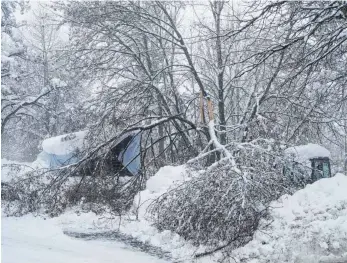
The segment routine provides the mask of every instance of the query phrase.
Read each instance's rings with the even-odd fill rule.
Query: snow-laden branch
[[[5,129],[6,125],[11,118],[20,110],[25,107],[37,104],[41,99],[49,94],[52,90],[50,89],[43,92],[33,99],[31,100],[21,102],[17,107],[10,112],[11,113],[6,114],[4,118],[2,118],[1,127],[1,133],[3,133]],[[2,114],[4,114],[3,111]]]

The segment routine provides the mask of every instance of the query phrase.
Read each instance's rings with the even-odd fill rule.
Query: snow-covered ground
[[[91,213],[76,213],[77,210],[67,212],[57,218],[45,219],[30,215],[20,218],[2,218],[2,254],[3,262],[131,262],[163,262],[163,260],[148,255],[139,251],[135,251],[124,244],[114,241],[89,241],[78,239],[74,239],[63,234],[63,231],[86,233],[115,230],[132,237],[140,241],[160,248],[171,253],[173,260],[184,262],[216,262],[222,255],[216,254],[212,257],[201,258],[197,261],[191,257],[196,253],[203,252],[205,248],[201,247],[195,247],[176,234],[169,231],[159,231],[154,227],[150,216],[146,213],[148,205],[156,198],[165,192],[190,179],[186,174],[184,166],[167,166],[160,169],[157,174],[147,181],[146,188],[135,197],[133,206],[130,212],[121,218],[110,218],[105,215],[101,217]],[[263,263],[276,262],[315,263],[319,262],[326,263],[347,262],[347,176],[338,173],[335,177],[322,179],[297,192],[293,196],[286,195],[271,203],[270,217],[262,222],[252,241],[246,245],[233,251],[233,258],[234,262]]]
[[[163,263],[167,261],[140,251],[130,246],[120,242],[103,239],[97,240],[86,240],[73,238],[66,235],[64,231],[94,232],[115,230],[119,228],[109,220],[101,219],[93,213],[79,213],[75,210],[73,211],[68,211],[59,217],[51,218],[40,216],[35,216],[31,214],[21,217],[7,217],[2,214],[1,221],[1,262],[6,263],[67,263],[90,262],[97,263],[110,262],[115,263],[144,262]],[[1,182],[10,181],[15,176],[20,176],[24,172],[32,170],[32,163],[18,163],[2,159]],[[23,169],[10,173],[10,165],[20,164]]]
[[[1,228],[2,232],[1,243],[2,252],[1,258],[1,262],[6,263],[80,263],[102,263],[106,262],[119,263],[126,263],[135,262],[143,263],[147,262],[151,263],[164,263],[165,261],[136,250],[119,242],[102,240],[98,241],[94,240],[87,240],[76,239],[69,237],[63,233],[64,225],[62,225],[63,218],[67,219],[66,215],[59,219],[45,219],[41,217],[34,217],[33,214],[18,218],[8,217],[2,217],[2,223]]]

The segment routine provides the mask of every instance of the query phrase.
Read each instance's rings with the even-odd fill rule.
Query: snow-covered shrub
[[[181,236],[192,241],[197,245],[209,245],[212,250],[205,253],[213,252],[227,247],[232,249],[243,245],[251,240],[254,233],[258,226],[259,220],[266,215],[269,203],[285,193],[290,192],[290,181],[282,173],[282,160],[262,147],[245,143],[241,145],[236,153],[237,157],[238,168],[233,167],[230,161],[221,159],[205,170],[192,174],[191,180],[159,197],[149,208],[157,227],[162,230],[166,229],[176,232]]]

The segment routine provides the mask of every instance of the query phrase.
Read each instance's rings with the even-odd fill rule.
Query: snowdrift
[[[189,262],[191,261],[191,256],[197,251],[201,252],[205,249],[202,247],[198,248],[194,246],[189,242],[185,240],[177,234],[168,230],[160,231],[154,227],[151,217],[148,212],[148,208],[153,201],[160,196],[170,190],[191,179],[186,172],[186,168],[183,164],[182,166],[167,166],[160,168],[158,172],[147,181],[146,185],[146,189],[140,192],[135,196],[133,205],[131,212],[135,214],[135,218],[121,221],[119,230],[124,233],[144,242],[151,244],[171,253],[173,258]]]
[[[234,251],[232,256],[243,262],[301,262],[305,263],[330,262],[347,262],[347,177],[339,173],[335,177],[322,179],[297,192],[291,196],[285,195],[278,200],[271,203],[270,219],[263,220],[261,226],[255,234],[254,239],[245,246]]]
[[[186,180],[188,180],[185,173],[185,166],[166,166],[161,168],[154,176],[150,177],[146,183],[146,189],[137,194],[134,199],[133,211],[137,210],[139,218],[145,218],[147,209],[151,202],[169,190],[180,184]]]
[[[271,203],[269,218],[262,220],[259,228],[256,232],[252,241],[243,247],[234,250],[230,256],[237,262],[257,263],[282,262],[305,263],[330,262],[347,262],[347,177],[339,173],[335,177],[322,179],[291,195],[285,195]],[[154,227],[147,209],[152,201],[164,193],[191,179],[185,171],[185,166],[167,166],[162,168],[152,177],[147,181],[146,188],[135,197],[132,210],[137,216],[130,216],[119,218],[115,218],[111,221],[96,220],[91,224],[93,217],[89,216],[89,222],[78,223],[78,217],[72,221],[75,226],[71,228],[71,221],[64,227],[70,230],[86,231],[87,227],[89,232],[97,227],[111,230],[110,229],[114,228],[141,241],[159,247],[165,251],[171,252],[173,258],[183,262],[216,262],[225,256],[221,253],[217,253],[212,256],[195,259],[191,258],[196,254],[206,251],[207,247],[197,247],[185,240],[177,234],[167,230],[160,231]]]

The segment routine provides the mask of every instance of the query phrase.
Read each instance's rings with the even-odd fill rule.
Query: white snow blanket
[[[192,262],[192,255],[196,252],[203,252],[205,248],[198,248],[185,240],[177,234],[167,230],[161,231],[154,227],[147,210],[148,206],[158,197],[167,191],[174,188],[190,179],[186,173],[185,166],[166,166],[159,169],[157,173],[146,182],[146,189],[142,191],[135,196],[133,206],[129,214],[118,217],[111,218],[106,215],[102,218],[93,217],[95,219],[92,223],[87,220],[82,223],[77,221],[69,224],[66,229],[76,232],[85,232],[111,230],[115,229],[138,240],[160,248],[165,251],[170,252],[174,259],[178,259],[182,262]]]
[[[347,262],[347,177],[338,173],[336,176],[319,180],[292,195],[284,195],[278,200],[271,203],[270,220],[262,220],[260,229],[256,232],[252,241],[245,246],[235,250],[232,255],[237,262],[261,263],[278,262],[306,263],[329,262]],[[139,208],[139,221],[127,222],[122,223],[121,231],[169,251],[177,258],[185,262],[190,262],[194,259],[188,257],[207,249],[202,247],[195,247],[176,234],[169,231],[160,232],[152,226],[146,213],[146,209],[151,201],[166,191],[190,179],[186,175],[184,166],[161,168],[156,175],[148,180],[146,189],[137,196],[134,201],[134,209],[138,203],[142,204]],[[216,262],[223,256],[216,253],[214,256],[202,258],[195,262]]]
[[[130,220],[125,220],[121,221],[119,230],[124,233],[133,237],[139,240],[161,248],[165,251],[171,252],[173,258],[178,259],[183,262],[191,262],[192,258],[191,257],[194,253],[204,251],[204,247],[198,248],[185,240],[177,234],[167,230],[161,231],[161,232],[153,226],[147,210],[149,205],[157,198],[166,192],[191,179],[187,174],[185,166],[167,166],[160,168],[158,172],[147,181],[146,185],[146,189],[137,194],[134,199],[132,210],[137,216],[130,217]]]
[[[76,132],[62,135],[46,139],[42,142],[42,147],[45,152],[50,154],[61,155],[66,155],[71,153],[77,149],[81,149],[83,146],[83,144],[87,131],[78,131],[80,132]]]
[[[285,151],[286,156],[287,155],[293,155],[294,157],[294,161],[298,162],[303,163],[311,159],[321,157],[326,157],[331,158],[331,155],[329,151],[325,148],[317,144],[308,144],[306,145],[301,145],[287,148]]]
[[[256,232],[252,241],[245,246],[235,250],[232,256],[236,258],[238,262],[260,263],[271,262],[315,263],[322,262],[347,262],[347,177],[338,173],[335,177],[322,179],[297,192],[291,196],[285,195],[278,200],[271,203],[271,219],[268,221],[264,220],[261,225],[260,229]]]
[[[184,166],[166,166],[161,168],[160,168],[158,172],[154,176],[150,177],[146,183],[146,189],[140,192],[134,199],[134,203],[133,208],[139,211],[139,217],[144,219],[148,205],[154,200],[169,190],[189,179],[186,175]]]

